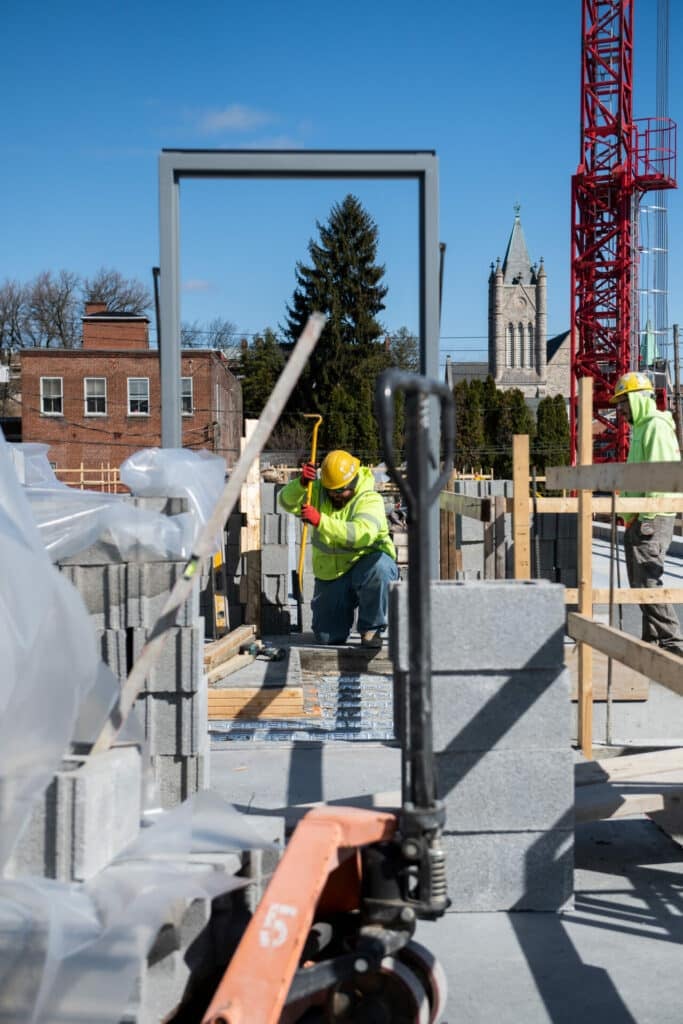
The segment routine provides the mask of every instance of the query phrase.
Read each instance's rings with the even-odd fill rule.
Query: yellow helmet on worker
[[[333,450],[327,454],[321,465],[321,483],[326,490],[333,491],[348,487],[353,483],[360,469],[360,461],[349,453],[343,450]]]
[[[654,397],[654,389],[651,379],[644,373],[635,371],[631,371],[621,376],[615,386],[614,394],[610,400],[610,404],[614,405],[628,396],[628,394],[635,392],[648,392]]]

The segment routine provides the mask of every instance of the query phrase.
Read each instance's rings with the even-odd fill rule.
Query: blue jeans
[[[345,643],[353,624],[354,612],[358,608],[358,633],[385,630],[387,622],[388,584],[399,579],[399,572],[396,562],[385,552],[373,552],[361,557],[348,572],[338,579],[328,581],[316,579],[312,601],[312,626],[318,643],[339,644]]]

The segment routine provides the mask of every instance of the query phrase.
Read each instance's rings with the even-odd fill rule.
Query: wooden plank
[[[528,490],[529,462],[529,435],[513,435],[513,520],[512,524],[513,544],[514,579],[531,579],[530,550],[530,532]]]
[[[236,654],[209,671],[207,675],[209,686],[240,670],[250,664],[254,661],[254,655],[246,653],[242,654]]]
[[[629,498],[617,496],[615,503],[615,510],[617,514],[646,512],[650,513],[673,512],[683,511],[683,496],[670,498]],[[578,497],[548,497],[538,496],[537,501],[537,511],[556,514],[569,513],[576,513],[578,509]],[[592,500],[593,513],[611,515],[612,507],[612,497],[598,497],[594,495]],[[530,499],[530,509],[534,500]]]
[[[256,627],[252,625],[241,625],[232,630],[224,636],[204,646],[204,668],[208,671],[225,662],[238,653],[241,646],[254,640],[256,635]]]
[[[617,701],[645,701],[649,699],[650,691],[650,682],[647,676],[642,675],[628,666],[612,663],[612,700]],[[608,657],[595,649],[592,653],[592,668],[593,702],[605,702],[607,698],[607,685]],[[570,672],[571,688],[571,701],[577,701],[579,692],[578,681],[578,645],[565,646],[565,663]]]
[[[581,614],[592,618],[592,514],[590,490],[580,490],[578,497],[578,607]],[[588,644],[580,643],[578,650],[578,736],[579,744],[585,756],[592,759],[593,698],[592,649]],[[578,462],[582,467],[592,462],[592,403],[593,383],[592,378],[582,377],[579,382]]]
[[[683,588],[663,588],[615,588],[613,592],[613,603],[622,605],[639,604],[658,604],[662,603],[683,604]],[[609,604],[610,598],[610,588],[593,588],[592,593],[592,604]],[[578,588],[567,588],[565,592],[565,604],[578,604]]]
[[[300,718],[304,716],[303,687],[285,687],[279,690],[254,687],[250,688],[214,688],[208,690],[208,720],[228,719],[255,720],[259,719]]]
[[[451,512],[484,522],[490,521],[491,515],[491,499],[487,497],[479,497],[453,493],[446,491],[441,491],[439,497],[439,506],[441,510]]]
[[[612,781],[636,780],[645,774],[649,777],[683,768],[683,748],[676,747],[630,755],[625,755],[593,761],[576,763],[575,768],[575,785],[579,786]]]
[[[580,786],[575,791],[575,819],[577,823],[595,820],[615,819],[636,814],[651,814],[667,809],[673,800],[680,801],[683,796],[683,768],[658,774],[652,776],[644,775],[635,780],[628,780],[621,783],[609,782]]]
[[[641,492],[657,491],[672,492],[683,492],[683,463],[679,462],[631,463],[602,463],[591,466],[581,465],[574,467],[550,467],[546,469],[547,488],[551,490],[574,489],[589,489],[593,491],[604,491],[625,490]]]
[[[605,624],[594,622],[591,618],[578,613],[568,613],[568,632],[571,637],[598,650],[621,663],[627,665],[678,694],[683,696],[683,662],[680,657],[638,639]]]

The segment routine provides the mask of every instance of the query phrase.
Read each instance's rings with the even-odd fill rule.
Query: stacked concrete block
[[[559,910],[571,899],[573,862],[573,762],[569,674],[564,667],[563,645],[565,613],[562,587],[543,582],[485,581],[473,584],[444,581],[431,583],[432,674],[434,742],[439,794],[446,804],[445,842],[451,911]],[[406,586],[400,583],[392,587],[390,599],[390,645],[397,686],[408,671],[408,599]]]
[[[208,784],[207,682],[203,666],[204,622],[199,614],[201,581],[198,577],[189,596],[177,613],[175,626],[165,635],[157,663],[152,669],[136,702],[136,709],[142,721],[163,807],[173,806]],[[181,561],[113,561],[114,555],[100,543],[80,555],[65,560],[58,566],[80,592],[99,640],[102,658],[122,683],[138,658],[175,584],[182,575],[185,563]],[[163,511],[167,506],[181,512],[184,507],[180,500],[134,499],[152,511]]]
[[[142,771],[139,748],[133,745],[116,747],[96,755],[85,757],[67,756],[41,799],[37,802],[27,827],[15,848],[7,870],[8,877],[34,875],[65,881],[84,881],[93,877],[138,836],[141,811]]]
[[[577,515],[569,513],[558,514],[550,513],[539,513],[534,518],[532,525],[532,560],[537,556],[534,552],[538,551],[538,566],[533,565],[535,577],[561,583],[566,587],[573,588],[577,586],[577,564],[578,555],[577,532]]]

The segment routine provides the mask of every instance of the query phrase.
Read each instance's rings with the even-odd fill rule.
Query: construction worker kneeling
[[[278,498],[283,509],[300,517],[313,528],[312,543],[312,561],[315,583],[312,604],[312,627],[318,642],[328,644],[345,644],[353,624],[354,612],[358,609],[357,627],[363,646],[378,649],[382,646],[382,635],[387,625],[388,585],[399,578],[395,549],[390,536],[383,499],[376,491],[372,471],[346,451],[333,450],[323,459],[319,481],[314,464],[304,464],[300,475],[283,488]],[[307,487],[313,481],[310,504],[305,502]]]

